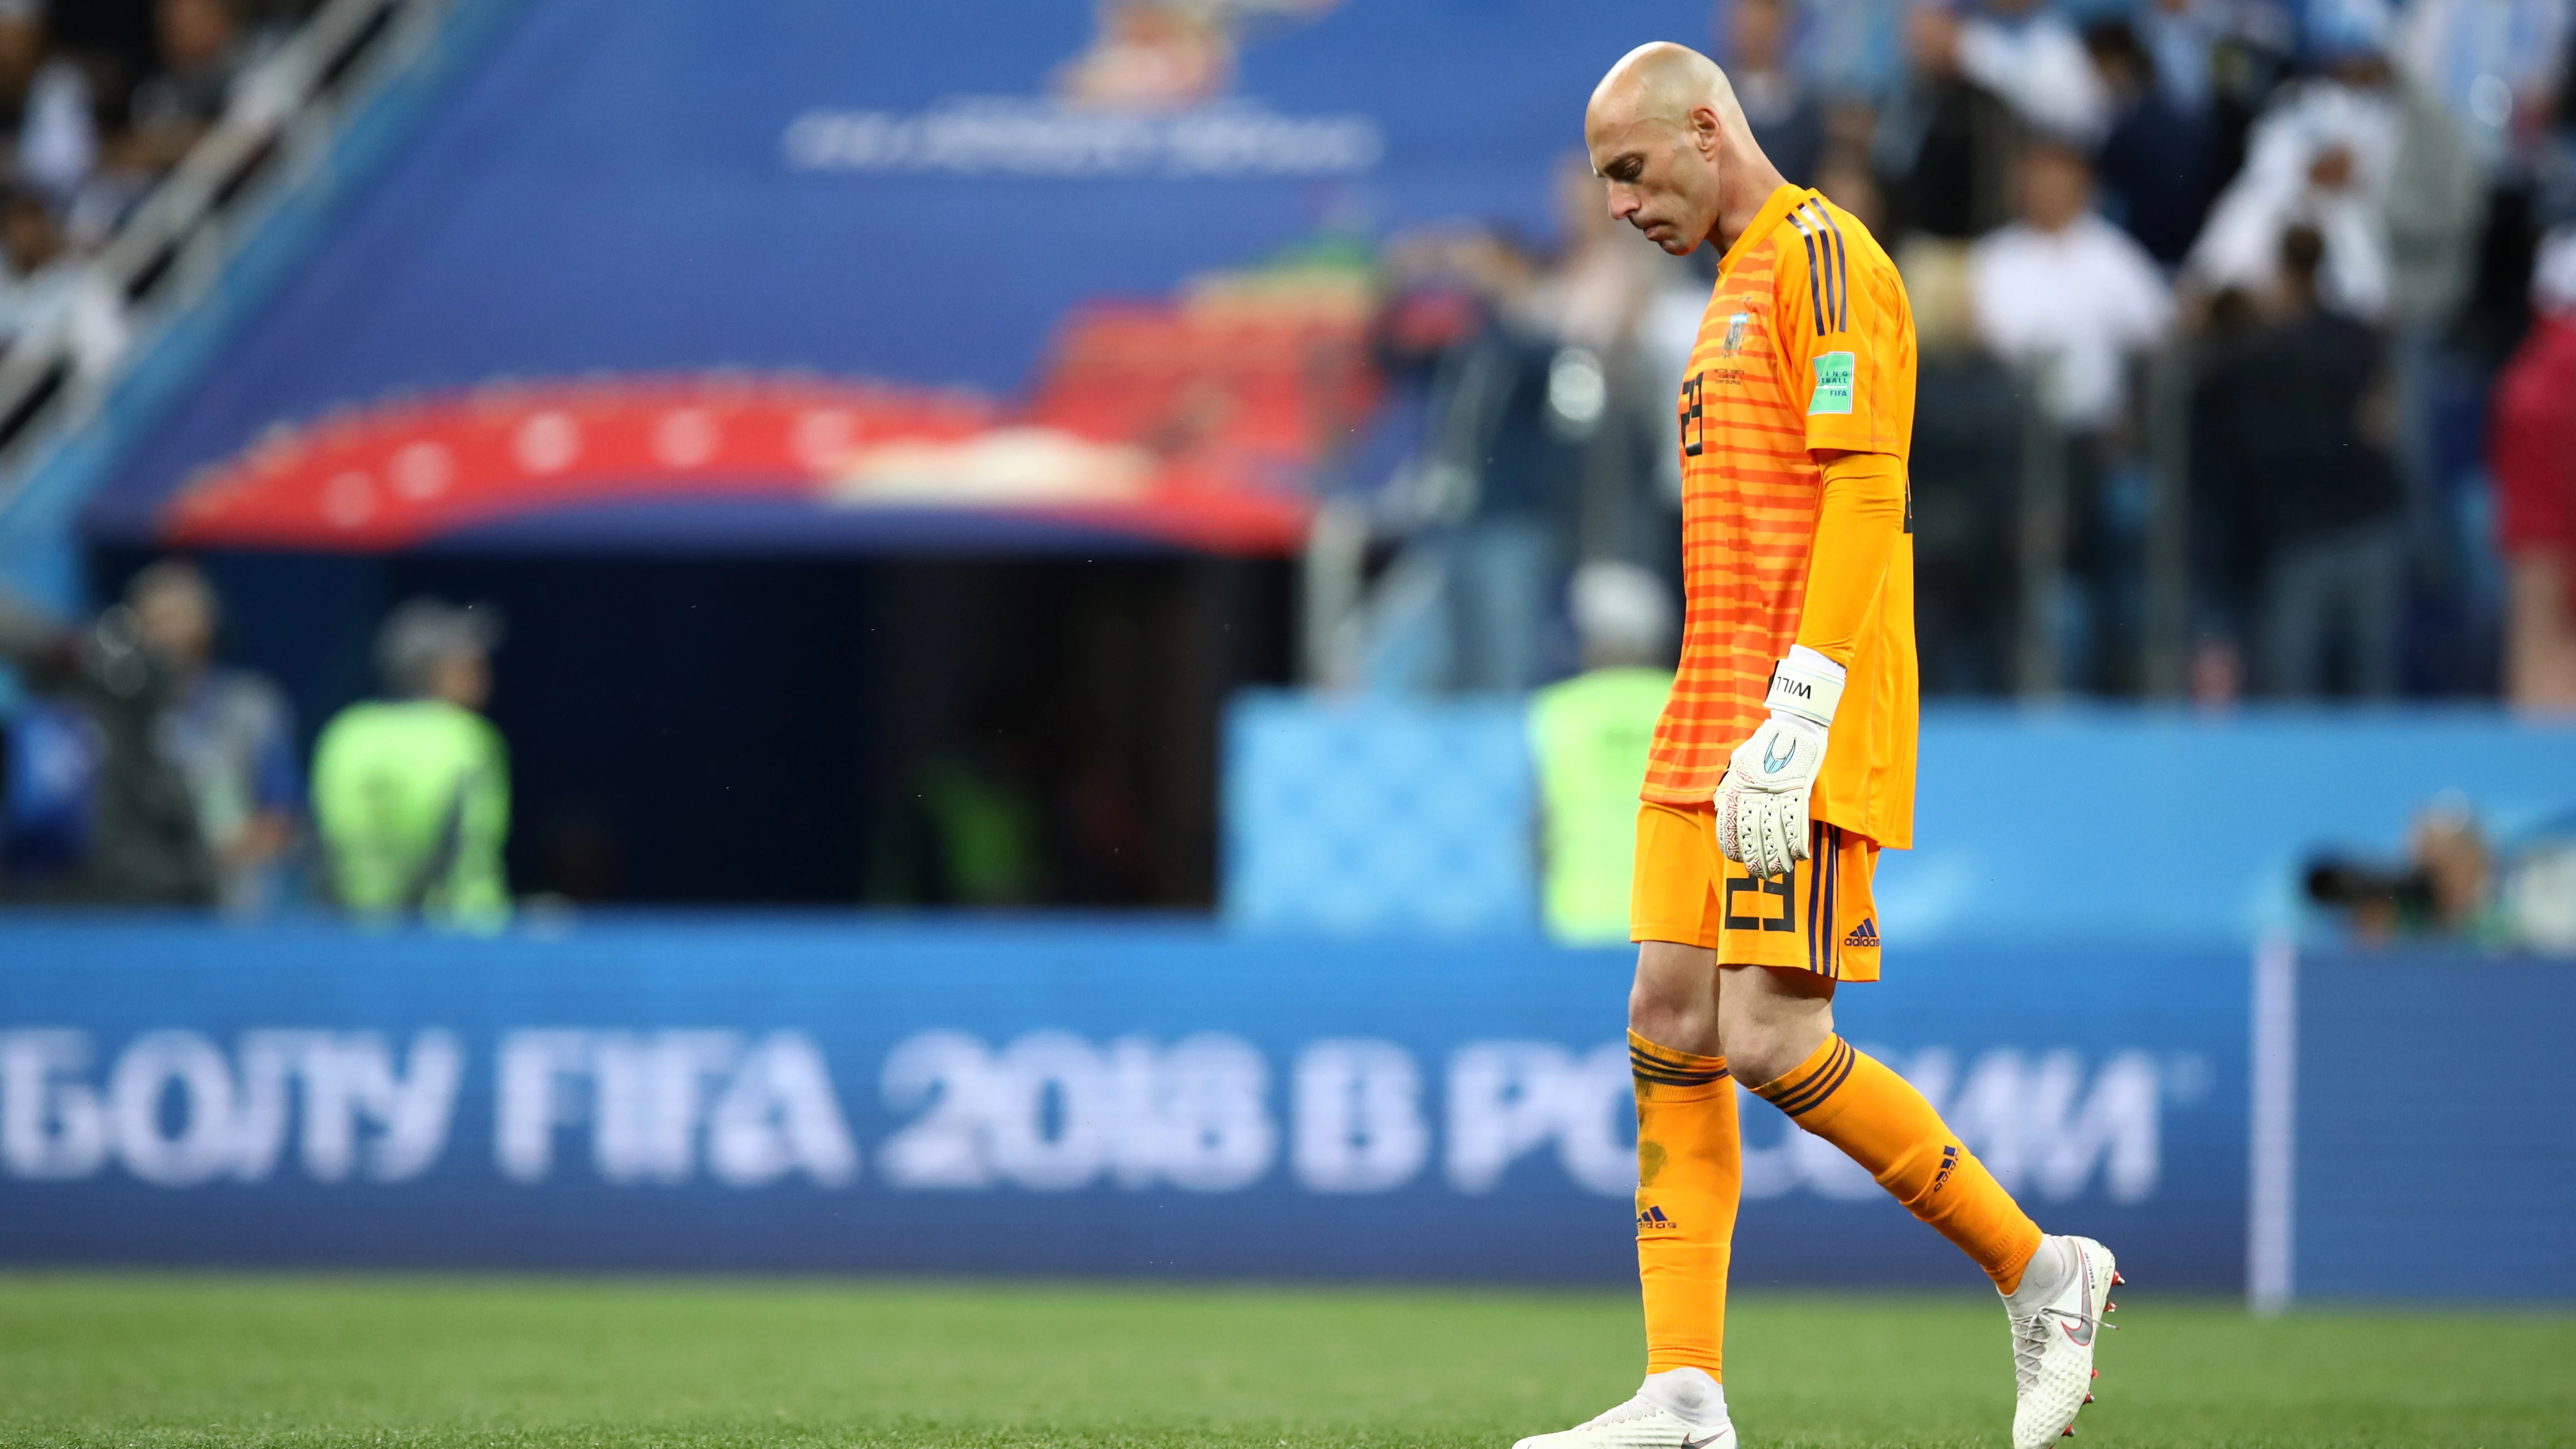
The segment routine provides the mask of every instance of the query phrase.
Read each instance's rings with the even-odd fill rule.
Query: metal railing
[[[2036,367],[2021,371],[2022,435],[2015,524],[2018,611],[2012,671],[2014,692],[2022,698],[2041,700],[2057,697],[2065,688],[2063,644],[2067,564],[2072,526],[2067,437],[2047,405],[2045,371]]]
[[[2181,700],[2190,694],[2192,559],[2190,543],[2192,454],[2191,409],[2194,374],[2191,343],[2180,336],[2168,340],[2147,360],[2144,409],[2144,450],[2152,486],[2144,556],[2145,618],[2143,685],[2149,699]]]
[[[82,285],[109,309],[126,341],[102,348],[94,309],[67,308],[0,354],[0,513],[17,500],[46,444],[78,426],[97,407],[129,361],[144,354],[167,321],[206,294],[267,203],[318,164],[350,107],[424,50],[453,0],[331,0],[238,85],[224,115],[159,183],[87,264]]]
[[[2141,612],[2135,639],[2135,687],[2143,699],[2175,701],[2189,694],[2191,569],[2190,518],[2192,357],[2188,340],[2176,336],[2129,360],[2133,383],[2129,410],[2134,422],[2133,462],[2143,469],[2147,486],[2146,514],[2136,563]],[[2040,400],[2046,392],[2044,369],[2025,369],[2019,378],[2023,417],[2015,524],[2017,607],[2012,674],[2012,693],[2025,700],[2051,700],[2070,692],[2065,646],[2072,547],[2082,505],[2101,507],[2099,500],[2078,500],[2070,472],[2070,439]],[[2108,621],[2096,620],[2097,644],[2110,642]],[[2123,671],[2128,660],[2108,661],[2114,675]]]

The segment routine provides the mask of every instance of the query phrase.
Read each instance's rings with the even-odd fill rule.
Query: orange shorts
[[[1879,846],[1868,838],[1822,822],[1811,825],[1810,859],[1797,863],[1789,880],[1760,880],[1718,851],[1714,803],[1687,808],[1643,801],[1638,818],[1631,912],[1631,940],[1671,942],[1714,949],[1721,965],[1749,965],[1806,970],[1840,981],[1875,981],[1880,975],[1879,939],[1870,887]]]

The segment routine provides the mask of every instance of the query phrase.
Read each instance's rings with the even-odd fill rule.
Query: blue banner
[[[614,920],[493,939],[19,920],[0,937],[0,1256],[15,1262],[845,1270],[1622,1282],[1632,1273],[1633,1122],[1622,1036],[1629,955],[1504,942],[1354,944],[1240,939],[1198,926],[893,927],[839,922]],[[2239,952],[1891,950],[1887,982],[1843,992],[1842,1031],[1910,1076],[2046,1226],[2105,1237],[2140,1281],[2220,1289],[2243,1281],[2247,970]],[[1976,1272],[1844,1159],[1747,1095],[1745,1203],[1735,1260],[1742,1283],[1978,1282]]]
[[[2576,1094],[2576,1057],[2566,1046],[2576,1028],[2576,971],[2565,961],[2447,952],[2337,952],[2304,958],[2297,966],[2292,1223],[2283,1282],[2299,1298],[2379,1298],[2576,1300],[2576,1122],[2566,1105]]]

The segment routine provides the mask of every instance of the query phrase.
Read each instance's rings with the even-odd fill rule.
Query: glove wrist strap
[[[1824,728],[1830,726],[1844,688],[1846,670],[1821,654],[1803,646],[1794,646],[1787,657],[1775,663],[1765,707],[1772,713],[1790,715]]]

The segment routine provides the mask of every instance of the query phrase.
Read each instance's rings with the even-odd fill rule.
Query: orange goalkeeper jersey
[[[1824,477],[1819,453],[1885,453],[1903,469],[1909,450],[1916,382],[1915,334],[1906,295],[1894,264],[1857,220],[1816,193],[1783,186],[1727,253],[1696,343],[1680,400],[1684,506],[1685,641],[1676,680],[1654,736],[1644,799],[1692,806],[1711,800],[1734,748],[1760,723],[1772,665],[1797,642]],[[1911,539],[1904,538],[1890,558],[1857,641],[1811,808],[1813,817],[1900,849],[1910,845],[1918,713]],[[1871,581],[1818,579],[1815,588],[1871,589]]]

